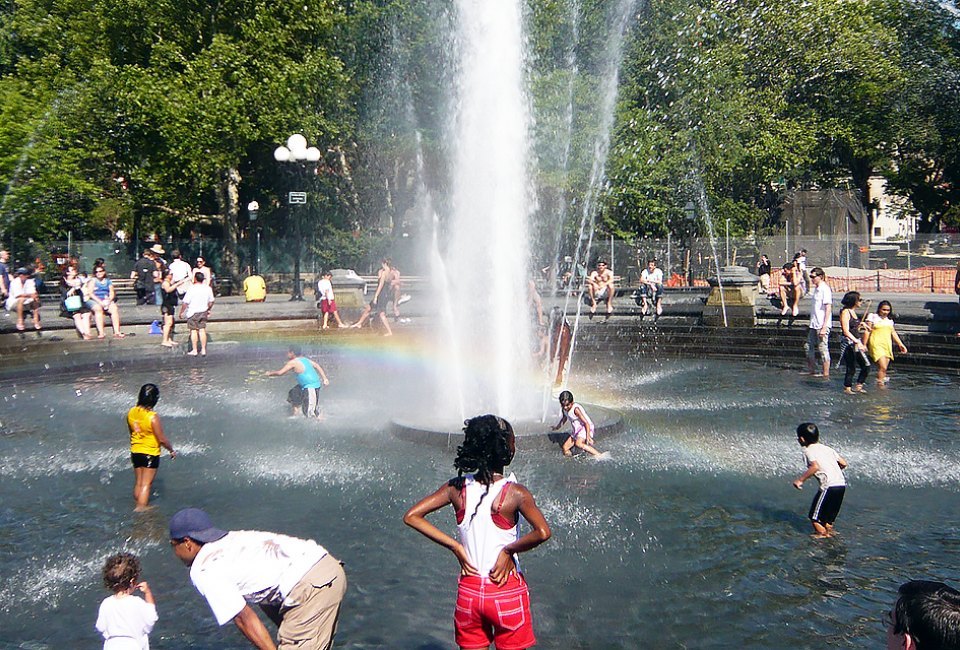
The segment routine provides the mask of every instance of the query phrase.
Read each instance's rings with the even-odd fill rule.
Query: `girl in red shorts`
[[[495,643],[497,650],[517,650],[531,647],[536,643],[531,620],[528,587],[517,562],[517,554],[534,548],[552,536],[549,527],[530,492],[511,475],[505,477],[502,472],[515,455],[515,437],[511,425],[504,419],[491,415],[482,415],[466,421],[464,443],[460,446],[454,464],[459,474],[412,507],[404,516],[404,522],[430,539],[452,551],[460,564],[460,577],[454,619],[457,645],[463,649],[484,649]],[[460,541],[455,540],[425,519],[427,515],[448,505],[454,506]],[[519,534],[520,514],[533,529],[523,536]]]

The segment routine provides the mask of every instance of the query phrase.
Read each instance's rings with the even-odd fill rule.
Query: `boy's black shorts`
[[[813,521],[823,524],[833,524],[840,510],[844,496],[845,490],[845,486],[834,486],[819,490],[812,503],[808,517]]]

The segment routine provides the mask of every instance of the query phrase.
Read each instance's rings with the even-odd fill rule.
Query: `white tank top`
[[[516,477],[512,474],[489,485],[489,491],[485,485],[475,480],[474,475],[465,476],[463,520],[458,525],[460,539],[473,566],[477,568],[481,577],[487,577],[493,567],[500,552],[505,546],[517,540],[519,536],[519,522],[507,530],[495,524],[491,509],[496,507],[501,492],[508,483],[516,482]],[[520,570],[515,554],[514,561]]]
[[[575,402],[573,406],[566,414],[572,425],[575,432],[585,431],[588,423],[591,431],[595,429],[592,421],[587,414],[585,410],[580,404]],[[579,411],[583,416],[583,420],[575,414]]]

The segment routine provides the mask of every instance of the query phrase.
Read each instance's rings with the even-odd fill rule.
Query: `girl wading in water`
[[[460,577],[454,617],[456,643],[462,649],[481,649],[495,643],[497,648],[522,649],[535,645],[536,641],[532,628],[528,587],[517,562],[517,554],[532,549],[551,537],[550,529],[529,491],[511,475],[504,477],[503,471],[515,455],[515,436],[511,425],[504,419],[491,415],[482,415],[466,421],[464,443],[460,446],[454,464],[459,474],[412,507],[404,516],[404,522],[433,541],[453,552],[460,564]],[[448,505],[454,506],[460,540],[457,541],[426,520],[427,515]],[[519,519],[521,515],[533,529],[521,537],[519,533]]]
[[[170,453],[171,458],[176,458],[176,452],[165,434],[159,417],[153,410],[159,399],[159,390],[155,384],[144,384],[139,392],[137,405],[130,409],[127,415],[127,422],[130,434],[131,458],[135,474],[134,497],[137,511],[148,510],[151,487],[159,467],[161,447],[166,448]]]

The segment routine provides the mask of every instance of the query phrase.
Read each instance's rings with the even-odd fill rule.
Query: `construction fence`
[[[772,282],[778,281],[782,265],[791,262],[798,251],[806,250],[807,268],[820,267],[825,269],[832,288],[836,291],[858,290],[863,291],[955,293],[955,276],[960,266],[960,234],[922,237],[908,242],[866,245],[843,238],[779,236],[743,238],[719,237],[712,241],[706,238],[697,238],[676,240],[672,238],[640,239],[630,242],[616,239],[594,240],[588,260],[577,265],[577,274],[588,272],[600,258],[606,260],[624,287],[638,286],[641,272],[652,258],[663,271],[666,284],[671,287],[708,286],[708,278],[717,276],[718,266],[743,266],[755,274],[761,253],[767,255],[772,267]],[[571,263],[560,261],[561,268]]]

